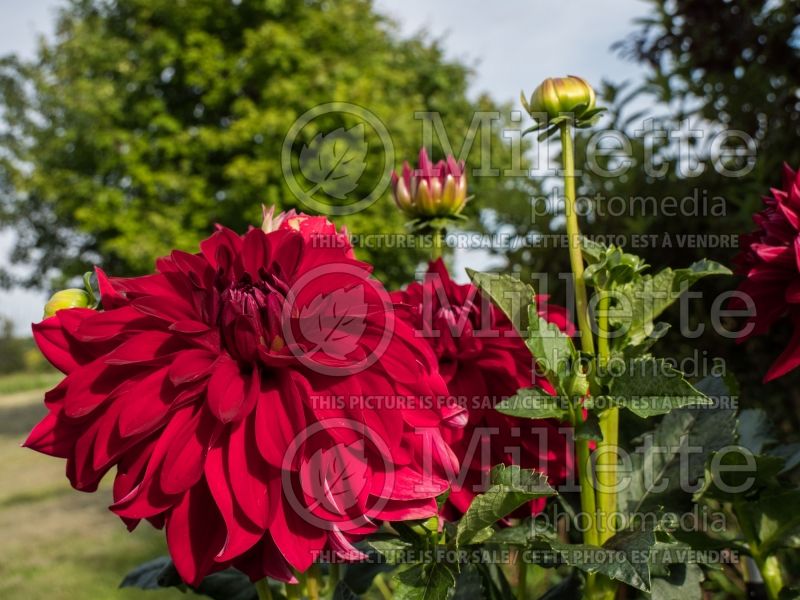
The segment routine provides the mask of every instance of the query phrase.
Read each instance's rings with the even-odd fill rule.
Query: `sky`
[[[478,0],[375,0],[377,8],[395,19],[403,35],[412,35],[422,30],[441,40],[448,56],[465,62],[476,70],[471,93],[476,95],[487,90],[498,100],[517,100],[521,88],[530,93],[543,78],[570,74],[582,75],[596,85],[603,78],[619,81],[639,78],[641,73],[638,67],[617,57],[609,48],[633,29],[633,20],[647,13],[648,5],[642,0],[498,0],[493,4]],[[52,34],[58,0],[0,0],[0,55],[15,53],[29,58],[35,54],[38,36]],[[0,291],[0,314],[12,318],[17,333],[24,335],[30,331],[30,323],[41,318],[42,308],[47,299],[45,293],[24,290]],[[13,232],[0,233],[0,262],[7,263]],[[486,257],[470,255],[471,263],[489,262]]]

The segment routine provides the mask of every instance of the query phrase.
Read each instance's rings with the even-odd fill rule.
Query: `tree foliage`
[[[416,158],[423,124],[416,112],[439,112],[455,149],[459,150],[475,110],[497,108],[487,96],[472,102],[466,95],[470,72],[464,64],[446,59],[438,43],[422,35],[402,40],[392,23],[375,11],[370,0],[239,0],[118,0],[72,0],[60,11],[55,39],[42,41],[35,61],[7,55],[0,63],[0,109],[6,122],[0,134],[0,219],[18,235],[13,261],[34,265],[26,285],[65,280],[85,271],[90,263],[100,263],[119,276],[150,271],[155,258],[173,248],[192,249],[215,221],[240,230],[260,221],[260,202],[288,209],[299,205],[282,175],[280,156],[284,139],[295,120],[312,107],[336,100],[366,107],[385,124],[393,139],[397,161]],[[392,283],[407,281],[423,253],[418,250],[397,251],[385,244],[361,249],[360,255],[375,262],[377,274]],[[402,219],[386,195],[367,210],[339,221],[357,233],[402,233]],[[371,153],[353,198],[366,194],[383,172],[376,132],[368,132],[365,141]],[[351,128],[359,122],[339,113],[302,130],[293,148],[298,153],[320,133]],[[509,184],[504,178],[473,179],[472,190],[486,202],[494,202]],[[491,135],[496,143],[493,161],[507,162],[509,149],[500,136],[498,120]]]

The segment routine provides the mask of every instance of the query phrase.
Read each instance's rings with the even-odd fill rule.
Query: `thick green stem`
[[[295,584],[287,584],[285,585],[286,597],[289,600],[300,600],[302,597],[302,593],[301,589],[302,585],[301,583]]]
[[[595,354],[592,328],[590,324],[588,300],[586,286],[584,279],[584,268],[580,238],[580,233],[577,215],[575,179],[574,154],[571,125],[567,122],[560,124],[562,147],[562,158],[563,162],[566,223],[567,234],[569,242],[569,255],[573,278],[577,317],[578,324],[580,331],[582,350],[587,354]]]
[[[258,600],[272,600],[273,598],[272,592],[267,580],[266,578],[260,580],[255,583],[255,587],[258,595]]]
[[[517,586],[517,600],[525,600],[527,597],[528,564],[523,559],[521,553],[517,553],[517,573],[518,577]]]
[[[433,231],[433,245],[431,254],[433,262],[443,257],[443,243],[444,231],[440,228],[435,228]]]
[[[751,554],[761,574],[769,600],[777,600],[784,585],[783,577],[780,568],[780,564],[775,556],[763,556],[760,548],[758,535],[754,524],[750,518],[748,511],[740,502],[734,502],[733,509],[743,534],[747,539]]]
[[[306,594],[309,600],[319,600],[321,587],[320,583],[321,577],[320,566],[316,563],[311,565],[311,566],[306,573]]]
[[[603,439],[598,445],[597,464],[597,501],[599,512],[598,522],[600,526],[599,538],[602,544],[614,535],[614,514],[617,510],[617,493],[616,489],[617,479],[619,430],[619,409],[612,407],[603,412],[598,419]],[[597,367],[599,371],[605,369],[610,356],[608,311],[610,307],[610,298],[607,293],[600,291],[597,314],[598,326],[598,348]]]

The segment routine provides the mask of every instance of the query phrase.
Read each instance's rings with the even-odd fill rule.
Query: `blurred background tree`
[[[456,152],[460,148],[475,111],[499,109],[488,96],[470,100],[466,94],[471,71],[462,63],[446,60],[438,43],[423,36],[402,40],[391,22],[374,11],[371,0],[192,0],[72,0],[61,10],[54,40],[42,40],[37,60],[28,62],[11,55],[0,61],[0,109],[6,122],[0,140],[0,222],[18,234],[13,260],[33,267],[23,286],[58,285],[99,263],[118,276],[152,271],[154,259],[176,247],[191,251],[216,221],[240,231],[260,221],[260,203],[302,209],[286,184],[281,169],[281,146],[293,122],[310,108],[331,101],[350,102],[367,108],[385,124],[393,139],[397,161],[417,158],[423,124],[417,112],[438,112]],[[377,275],[393,286],[407,281],[426,251],[371,247],[358,253],[375,264]],[[368,210],[336,222],[359,234],[403,232],[403,219],[394,209],[388,193]],[[509,200],[509,192],[523,205],[529,193],[504,177],[473,178],[470,189],[486,203]],[[479,156],[481,144],[492,143],[492,160],[499,166],[510,163],[510,147],[497,120],[489,136],[480,132],[469,156]],[[359,124],[338,113],[302,130],[294,150],[312,142],[315,134]],[[367,194],[384,171],[384,165],[371,157],[352,197]],[[381,144],[375,132],[367,131],[366,142],[372,154]],[[434,158],[441,158],[441,149],[434,147]]]

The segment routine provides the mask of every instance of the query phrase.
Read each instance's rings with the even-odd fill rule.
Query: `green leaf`
[[[694,283],[703,277],[718,275],[730,275],[731,271],[726,267],[716,262],[703,259],[684,269],[673,270],[668,268],[653,276],[647,275],[618,289],[628,297],[631,310],[625,335],[616,340],[615,345],[640,344],[652,333],[655,319],[672,304]]]
[[[566,578],[562,579],[559,583],[547,590],[538,600],[572,600],[583,597],[583,589],[585,581],[584,577],[579,570],[573,569]]]
[[[493,302],[509,319],[521,335],[525,334],[529,327],[529,308],[532,304],[535,308],[534,300],[535,292],[531,286],[512,276],[478,272],[467,268],[467,272],[473,284]]]
[[[669,567],[669,576],[653,578],[651,584],[651,600],[703,600],[703,591],[701,585],[704,580],[703,570],[697,564],[676,564]]]
[[[565,334],[554,324],[541,317],[537,314],[535,305],[529,305],[529,321],[528,336],[525,341],[527,346],[536,360],[537,367],[558,392],[563,392],[571,375],[577,355],[572,339]]]
[[[756,495],[763,489],[769,487],[778,488],[777,476],[783,469],[785,461],[783,458],[764,455],[755,455],[744,447],[728,447],[724,454],[715,453],[709,457],[705,470],[703,487],[695,495],[696,502],[702,498],[713,499],[721,501],[739,501]]]
[[[169,569],[174,569],[171,559],[167,556],[162,556],[137,566],[126,575],[120,584],[119,588],[127,588],[131,587],[148,590],[159,589],[164,587],[162,574]]]
[[[786,492],[780,492],[768,495],[757,500],[743,503],[737,506],[737,511],[746,511],[750,522],[754,523],[760,543],[760,552],[765,556],[773,553],[780,548],[800,548],[800,512],[796,509],[800,501],[800,490],[793,490]]]
[[[396,564],[405,562],[403,559],[405,555],[414,551],[415,547],[413,543],[397,538],[390,538],[386,539],[371,539],[367,541],[367,544],[381,555],[387,564]]]
[[[451,600],[477,600],[487,597],[487,586],[485,586],[484,576],[474,564],[469,563],[464,566],[456,579],[455,590]]]
[[[683,374],[673,368],[663,359],[645,357],[628,361],[624,372],[613,378],[610,391],[612,401],[620,406],[627,408],[637,415],[644,418],[667,413],[677,408],[711,404],[710,400],[683,378]]]
[[[547,477],[542,473],[513,466],[498,465],[491,470],[492,484],[486,492],[475,497],[467,511],[458,523],[456,538],[456,545],[468,544],[481,532],[532,499],[556,495],[555,491],[547,484]]]
[[[562,561],[587,573],[601,573],[612,579],[618,580],[645,592],[650,591],[650,574],[649,557],[655,542],[655,534],[651,531],[634,531],[630,532],[620,532],[613,537],[602,547],[580,544],[572,545],[553,540],[541,543],[544,547],[549,547]]]
[[[545,419],[552,418],[564,420],[569,413],[564,407],[565,401],[564,397],[551,395],[540,388],[531,387],[518,390],[517,394],[503,400],[495,406],[496,410],[504,414],[516,417],[535,419]]]
[[[189,586],[182,581],[169,557],[165,556],[152,560],[137,567],[129,573],[120,584],[120,588],[132,587],[149,590],[160,589],[174,587],[184,590],[190,589],[196,594],[218,600],[257,600],[257,593],[254,586],[250,580],[244,573],[232,568],[221,571],[208,576],[196,587]]]
[[[441,563],[427,563],[416,565],[397,574],[396,578],[399,583],[395,590],[394,600],[446,600],[453,594],[456,581],[452,571],[445,565]]]
[[[708,456],[721,448],[734,443],[735,421],[736,415],[734,409],[714,407],[710,408],[699,407],[677,409],[666,415],[651,433],[644,436],[637,443],[643,450],[630,455],[631,461],[630,483],[619,492],[619,509],[628,513],[638,513],[661,508],[683,510],[690,502],[690,493],[681,489],[681,475],[689,482],[696,482],[703,474]],[[709,394],[716,393],[723,396],[726,390],[720,378],[707,378],[697,384],[697,388]]]
[[[758,409],[744,409],[739,414],[737,426],[737,436],[740,445],[748,449],[754,454],[760,454],[767,448],[775,444],[777,440],[774,437],[771,423],[765,411]]]

